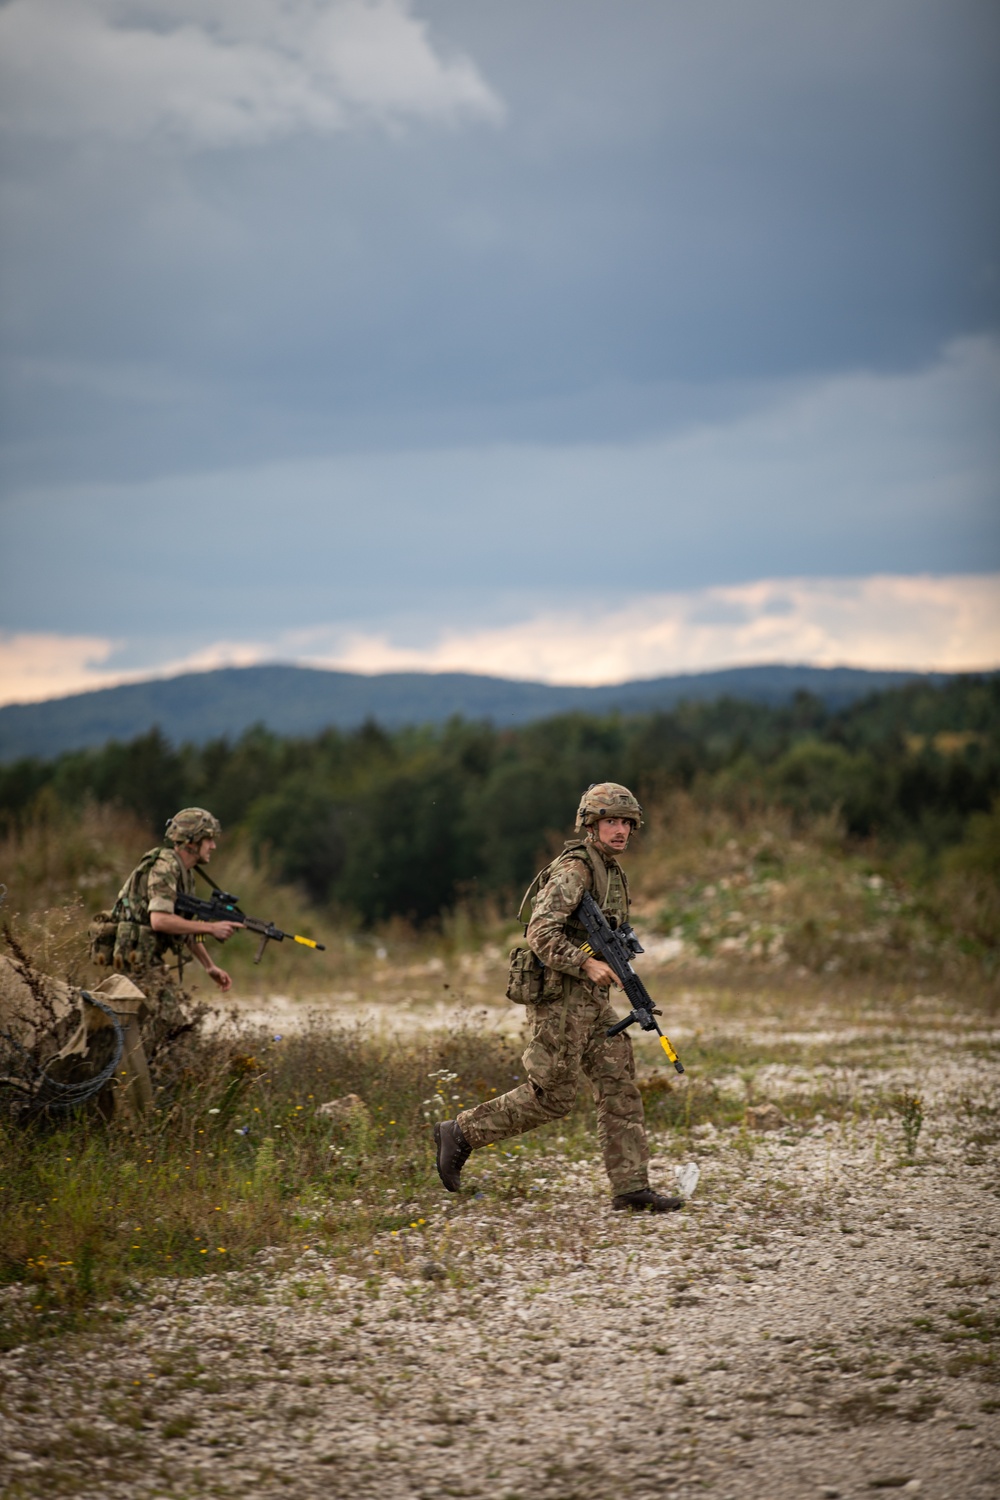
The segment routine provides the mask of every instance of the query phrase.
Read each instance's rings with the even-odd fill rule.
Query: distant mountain
[[[557,686],[460,673],[392,673],[371,676],[293,666],[271,665],[225,669],[130,684],[38,703],[0,707],[0,762],[31,756],[49,758],[67,750],[99,746],[112,739],[127,741],[158,726],[173,743],[199,743],[222,736],[235,737],[257,722],[282,735],[310,736],[327,727],[352,728],[371,718],[388,728],[445,721],[454,715],[512,725],[570,710],[598,713],[667,710],[684,700],[716,699],[725,696],[774,704],[786,702],[803,689],[835,709],[867,694],[918,680],[918,674],[800,666],[759,666],[635,681],[613,686],[587,687]],[[923,679],[939,683],[946,679],[939,674]]]

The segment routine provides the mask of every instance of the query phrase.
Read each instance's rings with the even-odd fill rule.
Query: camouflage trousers
[[[615,1194],[640,1190],[648,1185],[648,1152],[642,1099],[635,1082],[635,1066],[631,1043],[626,1033],[607,1039],[606,1030],[618,1019],[609,1002],[608,992],[567,980],[563,998],[526,1006],[531,1037],[522,1058],[527,1078],[519,1087],[458,1114],[457,1121],[470,1145],[475,1149],[512,1137],[568,1114],[574,1105],[582,1074],[589,1082],[596,1102],[598,1135],[608,1176]]]

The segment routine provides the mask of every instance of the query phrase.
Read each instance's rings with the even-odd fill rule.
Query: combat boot
[[[678,1197],[662,1195],[651,1188],[647,1187],[637,1191],[615,1195],[611,1204],[614,1210],[626,1210],[637,1212],[665,1213],[679,1210],[684,1207],[684,1200]]]
[[[457,1121],[445,1121],[434,1125],[434,1138],[437,1149],[437,1169],[442,1182],[446,1189],[452,1193],[460,1190],[460,1173],[472,1150]]]

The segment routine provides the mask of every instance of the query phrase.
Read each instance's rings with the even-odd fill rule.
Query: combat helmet
[[[583,795],[577,812],[575,827],[578,832],[593,826],[602,818],[623,818],[631,820],[636,829],[642,826],[642,808],[630,790],[621,784],[606,782],[591,785]]]
[[[206,810],[198,807],[189,807],[181,810],[168,821],[165,832],[165,839],[175,846],[181,846],[195,844],[206,838],[217,838],[221,833],[221,824],[215,816]]]

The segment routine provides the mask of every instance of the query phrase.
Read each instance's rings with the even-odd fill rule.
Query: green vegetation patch
[[[262,1033],[191,1040],[170,1084],[159,1089],[157,1109],[135,1124],[107,1124],[95,1113],[60,1122],[0,1126],[0,1148],[6,1167],[0,1183],[0,1282],[6,1285],[0,1347],[11,1347],[29,1334],[78,1324],[89,1307],[111,1295],[136,1295],[150,1278],[245,1269],[264,1247],[348,1252],[372,1234],[406,1225],[409,1217],[395,1207],[435,1184],[430,1122],[511,1085],[521,1070],[515,1055],[504,1041],[470,1027],[404,1047],[365,1036],[359,1029],[315,1029],[288,1039]],[[366,1105],[335,1120],[320,1115],[320,1104],[349,1094],[359,1095]]]

